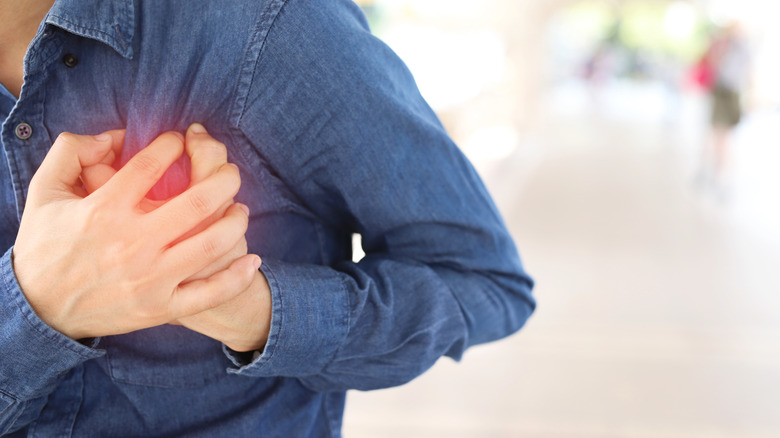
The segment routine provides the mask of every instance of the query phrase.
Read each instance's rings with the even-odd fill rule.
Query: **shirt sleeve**
[[[350,1],[329,2],[289,0],[282,8],[265,40],[255,68],[238,128],[323,227],[360,233],[366,256],[356,264],[348,259],[328,266],[305,265],[264,259],[263,269],[272,291],[272,318],[269,339],[263,353],[248,364],[228,351],[237,367],[230,372],[252,376],[294,376],[309,388],[321,391],[381,388],[405,383],[422,373],[444,354],[458,360],[467,347],[506,336],[520,329],[536,306],[531,293],[532,281],[525,273],[511,236],[478,175],[453,142],[420,95],[408,70],[392,51],[370,33],[360,10]]]
[[[50,327],[38,317],[28,302],[18,283],[13,269],[11,248],[0,259],[0,296],[0,358],[0,435],[20,428],[32,421],[45,403],[47,395],[53,391],[65,376],[68,371],[87,360],[101,356],[103,351],[94,349],[75,341]]]

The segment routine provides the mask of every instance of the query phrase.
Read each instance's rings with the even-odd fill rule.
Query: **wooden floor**
[[[693,182],[702,133],[695,102],[670,120],[627,115],[614,102],[596,110],[573,104],[571,90],[551,99],[550,110],[533,132],[521,135],[517,151],[506,159],[476,162],[516,238],[528,270],[537,280],[538,311],[521,333],[499,342],[471,349],[460,364],[444,358],[431,371],[404,387],[349,395],[344,430],[345,437],[505,438],[664,437],[780,437],[780,176],[780,118],[770,113],[751,116],[735,137],[731,182],[724,192],[714,192]],[[622,90],[617,98],[632,104],[631,91]]]

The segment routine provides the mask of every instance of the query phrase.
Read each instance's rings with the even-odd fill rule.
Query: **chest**
[[[211,93],[196,89],[175,89],[166,91],[155,86],[156,77],[138,77],[138,72],[119,64],[114,60],[104,63],[102,68],[92,68],[82,59],[74,68],[53,65],[42,84],[31,84],[30,91],[14,107],[4,126],[4,154],[0,174],[3,187],[4,217],[0,218],[0,239],[6,248],[12,244],[18,227],[17,212],[22,212],[27,188],[32,177],[56,136],[64,131],[86,134],[96,134],[110,129],[127,128],[127,138],[123,155],[125,161],[161,133],[170,130],[184,131],[191,122],[202,122],[215,137],[227,146],[229,160],[239,166],[243,185],[235,199],[250,206],[251,218],[246,236],[250,251],[264,256],[297,263],[330,264],[350,257],[350,234],[326,226],[297,199],[292,190],[263,160],[263,153],[233,129],[229,117],[232,100],[219,93]],[[23,141],[13,133],[13,125],[23,121],[30,124],[33,135]],[[183,160],[171,172],[186,171]],[[78,57],[89,59],[96,55],[85,55],[81,52]],[[177,192],[176,188],[165,187],[163,180],[163,190]],[[105,74],[106,69],[116,70],[109,75]]]

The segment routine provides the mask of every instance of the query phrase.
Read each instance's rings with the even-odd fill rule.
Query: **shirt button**
[[[63,56],[62,60],[65,66],[69,68],[71,68],[75,67],[78,63],[78,59],[75,55],[71,53],[68,53]]]
[[[28,140],[32,135],[32,127],[28,124],[23,122],[16,125],[15,129],[15,133],[16,137],[22,140]]]

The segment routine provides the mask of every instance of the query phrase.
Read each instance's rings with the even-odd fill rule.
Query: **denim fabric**
[[[6,91],[0,94],[3,154],[0,159],[0,243],[6,251],[0,264],[0,433],[24,436],[225,436],[310,437],[339,436],[346,390],[389,387],[412,380],[444,355],[458,360],[468,346],[504,337],[520,329],[533,310],[532,281],[523,271],[516,248],[481,181],[425,103],[403,63],[369,32],[360,10],[348,0],[245,0],[205,1],[58,0],[42,24],[25,58],[25,83],[18,101]],[[265,350],[252,361],[209,338],[177,326],[163,326],[83,343],[65,337],[37,318],[14,277],[11,253],[30,180],[59,132],[90,134],[127,127],[124,161],[165,130],[181,130],[198,121],[228,147],[229,159],[240,167],[243,185],[236,199],[248,205],[252,213],[247,236],[249,250],[260,255],[272,295],[271,331]],[[189,168],[182,159],[152,191],[161,198],[179,191]],[[361,234],[366,257],[358,263],[351,262],[353,232]],[[21,140],[14,131],[21,121],[32,126],[32,136]],[[66,54],[76,55],[77,63],[62,61]]]

